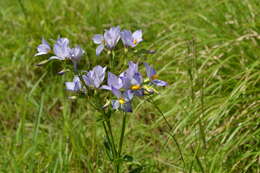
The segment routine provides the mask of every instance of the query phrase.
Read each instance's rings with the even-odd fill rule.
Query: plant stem
[[[124,135],[125,131],[126,121],[126,112],[124,112],[123,117],[122,124],[121,133],[119,147],[119,151],[118,152],[119,156],[120,156],[122,149]]]
[[[169,134],[173,139],[177,147],[179,153],[181,157],[182,162],[183,162],[185,168],[185,164],[186,166],[184,159],[180,146],[176,137],[171,132],[173,128],[172,127],[167,120],[164,114],[158,106],[154,103],[152,99],[150,100],[152,101],[148,101],[153,104],[153,105],[162,116],[165,121],[167,125],[170,130]]]
[[[111,138],[112,148],[114,151],[114,155],[115,153],[114,158],[118,157],[117,156],[117,152],[115,144],[112,130],[111,126],[110,121],[108,118],[106,121],[108,127],[108,131],[110,135]]]
[[[115,54],[113,50],[111,50],[109,54],[109,65],[110,71],[113,71],[113,67],[115,66],[114,60],[115,62]]]
[[[188,52],[192,55],[191,58],[191,62],[190,69],[188,69],[189,79],[190,77],[191,95],[191,103],[192,107],[190,108],[194,109],[193,104],[194,106],[195,98],[195,89],[194,89],[196,82],[196,78],[194,78],[198,75],[197,64],[197,55],[195,43],[195,39],[192,39],[188,48]],[[201,138],[204,145],[205,149],[206,147],[206,140],[202,122],[201,115],[199,115],[199,123],[200,140]],[[204,117],[204,95],[203,90],[204,84],[203,77],[202,75],[201,86],[201,104],[202,114]],[[198,156],[196,151],[195,157],[200,168],[203,173],[204,173],[204,170],[201,162]],[[193,154],[194,152],[194,150],[192,146],[191,147]]]
[[[200,98],[201,104],[201,115],[199,115],[199,122],[200,134],[204,145],[203,145],[205,149],[207,148],[206,143],[205,130],[204,130],[201,118],[201,116],[204,117],[204,79],[202,75],[201,80],[201,98],[200,96],[201,100]]]
[[[105,131],[106,137],[108,141],[110,148],[111,146],[113,158],[112,159],[114,159],[114,154],[115,156],[114,150],[112,146],[112,144],[109,136],[105,122],[101,123],[103,124],[103,127]],[[107,152],[108,157],[111,159],[110,156]]]
[[[124,112],[123,116],[122,125],[120,139],[119,143],[118,158],[120,159],[121,155],[122,148],[123,144],[124,137],[126,124],[126,112]],[[121,164],[120,160],[117,162],[116,172],[119,173],[120,167],[120,162]]]

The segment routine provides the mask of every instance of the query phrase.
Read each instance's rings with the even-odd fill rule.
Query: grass
[[[34,66],[43,58],[33,57],[42,36],[55,39],[59,35],[70,38],[73,44],[80,44],[93,64],[102,63],[102,58],[95,57],[95,46],[91,41],[91,37],[109,27],[117,25],[132,30],[141,28],[144,32],[144,41],[139,48],[156,50],[155,54],[139,58],[154,64],[160,73],[160,77],[171,84],[153,99],[161,109],[172,128],[171,132],[178,140],[186,164],[183,164],[176,145],[169,134],[169,129],[160,113],[152,104],[136,102],[134,113],[128,117],[123,153],[134,156],[134,162],[127,163],[123,168],[125,173],[129,169],[142,169],[142,173],[173,172],[196,172],[215,173],[260,172],[260,62],[259,58],[260,52],[260,2],[256,0],[237,1],[233,0],[197,0],[191,1],[177,0],[145,1],[133,0],[125,1],[119,0],[95,1],[87,0],[59,1],[1,0],[0,5],[0,108],[0,172],[93,172],[100,173],[112,172],[112,167],[103,150],[103,142],[104,134],[101,123],[97,121],[98,113],[89,108],[86,100],[81,99],[73,102],[67,99],[70,94],[64,90],[64,82],[72,79],[70,75],[59,76],[55,73],[61,70],[58,63],[51,63],[42,68]],[[119,113],[112,118],[112,124],[119,124],[122,118]],[[119,132],[120,128],[113,127],[114,132]],[[87,63],[83,67],[88,68]]]

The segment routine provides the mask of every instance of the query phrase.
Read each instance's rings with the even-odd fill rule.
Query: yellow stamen
[[[131,90],[137,90],[141,88],[141,86],[139,85],[132,85],[131,88]]]
[[[137,40],[135,40],[137,39],[133,40],[133,44],[137,45],[135,44],[137,44]]]
[[[156,75],[151,76],[152,81],[153,80],[158,79],[158,75],[154,74]]]
[[[120,104],[124,104],[125,102],[126,101],[122,98],[121,98],[118,100]]]

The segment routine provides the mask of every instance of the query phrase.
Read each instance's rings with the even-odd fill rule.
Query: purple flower
[[[134,76],[135,73],[139,73],[138,70],[138,64],[136,64],[131,61],[128,62],[128,66],[129,66],[127,70],[120,75],[121,76],[126,76],[130,77],[130,78]]]
[[[104,66],[104,68],[98,65],[99,66],[96,66],[90,71],[85,75],[83,75],[84,83],[85,81],[86,85],[90,86],[91,87],[99,88],[105,77],[106,66],[105,68]]]
[[[82,88],[81,81],[80,83],[80,78],[78,76],[74,76],[74,78],[72,82],[65,82],[66,88],[67,90],[76,92],[81,90]]]
[[[124,72],[120,75],[121,80],[122,78],[123,84],[123,88],[127,89],[125,90],[130,90],[137,96],[143,96],[144,90],[142,87],[143,79],[141,75],[138,71],[138,64],[136,64],[130,61],[128,64],[129,64],[129,68]]]
[[[131,102],[130,102],[133,97],[133,93],[129,90],[125,91],[123,94],[118,90],[112,87],[112,91],[113,93],[117,98],[117,100],[112,100],[112,105],[113,109],[120,109],[126,112],[132,112]]]
[[[79,62],[83,54],[85,53],[83,49],[79,46],[76,47],[71,49],[70,50],[70,58],[74,65],[74,70],[77,71],[77,65]]]
[[[70,51],[70,59],[74,62],[79,62],[82,56],[85,52],[80,46],[76,46],[75,48],[71,48]]]
[[[144,63],[146,70],[147,75],[151,82],[156,85],[159,86],[164,86],[168,85],[167,82],[163,81],[158,79],[158,75],[156,73],[155,69],[154,69],[146,63]]]
[[[108,72],[108,80],[107,84],[109,85],[103,85],[101,88],[103,89],[112,90],[112,87],[119,90],[120,89],[123,87],[123,83],[121,78],[119,77],[118,77],[112,73],[110,72]]]
[[[126,30],[122,30],[124,31],[120,32],[121,39],[123,43],[126,47],[134,47],[138,44],[143,40],[142,37],[142,31],[140,30],[138,30],[133,33],[130,32],[132,31]]]
[[[120,38],[120,28],[118,25],[117,27],[113,27],[108,30],[105,30],[105,31],[104,35],[99,34],[95,35],[94,36],[92,39],[94,43],[99,45],[96,49],[96,55],[99,56],[105,47],[106,47],[111,50],[115,47],[118,42]]]
[[[38,53],[34,55],[37,56],[42,55],[50,53],[51,49],[51,48],[47,41],[43,38],[42,37],[42,42],[37,48]]]
[[[105,42],[106,40],[106,45],[109,49],[113,49],[115,47],[118,42],[120,38],[120,28],[118,25],[117,27],[113,27],[108,30],[105,31],[104,36]]]
[[[56,42],[53,49],[55,56],[50,57],[49,60],[56,59],[60,60],[64,60],[70,58],[70,53],[71,49],[69,47],[69,40],[66,38],[59,38]]]
[[[100,34],[95,35],[92,39],[94,42],[94,43],[99,45],[96,49],[96,55],[99,56],[105,47],[105,43],[104,36]]]

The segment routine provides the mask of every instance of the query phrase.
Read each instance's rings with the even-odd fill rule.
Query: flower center
[[[158,79],[158,75],[156,74],[154,75],[152,75],[151,78],[153,80]]]
[[[139,85],[132,85],[131,88],[131,90],[138,90],[142,87]]]
[[[120,104],[124,104],[125,102],[126,101],[122,98],[121,98],[118,100]]]
[[[135,38],[133,41],[133,44],[137,45],[135,44],[137,44],[137,40]]]

